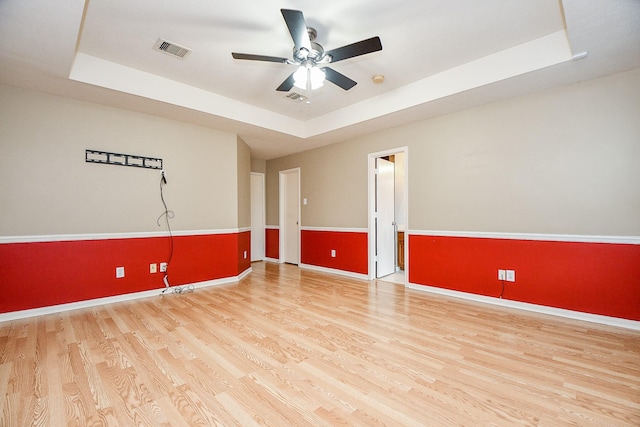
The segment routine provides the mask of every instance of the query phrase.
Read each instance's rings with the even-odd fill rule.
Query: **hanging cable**
[[[166,225],[169,235],[169,243],[170,247],[168,259],[166,265],[165,274],[163,278],[163,281],[165,285],[165,289],[163,289],[162,294],[171,287],[168,280],[169,268],[172,260],[174,249],[174,239],[170,225],[170,221],[175,215],[173,211],[169,210],[166,202],[164,196],[164,187],[167,183],[164,169],[161,173],[160,186],[160,195],[164,210],[157,220],[158,226],[161,226],[161,220],[164,216],[164,221]]]
[[[174,246],[174,238],[170,224],[170,219],[174,218],[175,215],[173,211],[168,209],[168,207],[164,197],[164,186],[167,182],[164,170],[161,172],[160,189],[160,195],[164,210],[157,220],[158,226],[161,226],[161,220],[163,217],[169,234],[169,241],[170,247],[169,254],[163,279],[165,286],[161,293],[162,296],[168,289],[172,288],[174,293],[180,294],[193,292],[195,288],[193,284],[182,286],[171,286],[169,282],[169,267],[173,258]]]

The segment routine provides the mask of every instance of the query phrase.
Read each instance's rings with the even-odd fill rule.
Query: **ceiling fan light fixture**
[[[325,78],[325,73],[320,69],[316,67],[308,67],[302,64],[298,69],[293,75],[294,81],[294,86],[304,90],[310,89],[315,90],[323,86]]]

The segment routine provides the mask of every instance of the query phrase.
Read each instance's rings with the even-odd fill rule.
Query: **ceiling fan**
[[[328,64],[382,50],[382,45],[379,37],[374,37],[331,50],[325,52],[324,48],[315,41],[317,34],[315,29],[307,26],[302,12],[297,10],[280,9],[294,43],[292,59],[278,57],[239,53],[232,52],[233,58],[241,60],[251,60],[281,63],[298,66],[298,70],[292,73],[276,90],[287,92],[295,86],[309,91],[322,85],[325,79],[348,91],[358,83],[327,66]]]

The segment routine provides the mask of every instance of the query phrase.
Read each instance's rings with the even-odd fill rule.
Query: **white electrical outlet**
[[[245,260],[247,257],[247,251],[245,250],[243,255]]]
[[[151,263],[149,267],[149,272],[152,273],[156,273],[157,271],[157,264],[155,263]]]
[[[121,267],[116,267],[116,278],[124,278],[125,276],[125,269],[122,265]]]
[[[160,262],[160,272],[166,272],[167,268],[167,264],[166,262],[162,262],[161,264]]]
[[[333,249],[331,251],[331,257],[336,257],[336,251],[337,250]]]
[[[515,270],[506,270],[506,281],[511,282],[515,282]]]
[[[499,269],[498,272],[498,280],[506,280],[506,270]]]

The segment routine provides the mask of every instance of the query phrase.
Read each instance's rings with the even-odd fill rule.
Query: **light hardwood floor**
[[[514,425],[640,426],[640,333],[478,304],[424,293],[381,281],[368,282],[269,263],[253,263],[253,272],[240,283],[51,315],[0,324],[0,426],[50,426],[83,425],[125,426],[268,425],[274,426],[337,425],[509,426]]]

